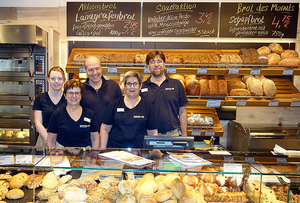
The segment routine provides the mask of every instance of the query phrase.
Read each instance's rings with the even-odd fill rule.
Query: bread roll
[[[184,183],[183,182],[180,178],[178,178],[174,179],[171,183],[170,188],[173,193],[177,199],[178,199],[182,198],[185,194],[186,192],[186,188]]]
[[[26,186],[30,189],[33,189],[41,186],[44,176],[44,175],[31,174],[28,178],[26,182]]]
[[[288,58],[299,58],[299,55],[297,51],[293,50],[284,50],[281,55],[281,58],[282,60]]]
[[[280,54],[284,51],[283,50],[282,46],[277,43],[271,43],[273,44],[269,44],[269,46],[268,46],[271,51],[275,53]]]
[[[180,199],[178,199],[178,203],[201,203],[199,202],[198,201],[198,197],[194,191],[193,190],[189,190],[189,188],[186,192],[186,194]]]
[[[23,176],[19,175],[15,175],[10,179],[9,184],[10,188],[14,189],[18,189],[22,187],[25,183],[25,178]]]
[[[135,195],[129,194],[124,194],[122,195],[117,199],[116,203],[135,203],[136,201],[135,197],[133,196]]]
[[[250,92],[246,89],[232,89],[230,92],[230,96],[251,96]]]
[[[87,198],[88,197],[86,193],[84,191],[77,187],[70,187],[66,188],[66,189],[64,193],[64,196],[63,197],[64,201],[69,202],[84,202]]]
[[[122,194],[128,193],[133,194],[134,194],[134,187],[132,183],[130,181],[126,180],[122,180],[119,184],[118,186],[119,190],[121,193]]]
[[[153,198],[155,197],[149,196],[145,196],[141,198],[139,202],[140,203],[157,203],[157,201]]]
[[[218,85],[218,81],[216,80],[209,80],[209,88],[210,94],[209,95],[213,96],[214,95],[218,95],[219,94]]]
[[[209,81],[206,79],[202,79],[199,81],[200,85],[200,96],[208,96],[210,92],[209,87]]]
[[[277,64],[280,65],[300,65],[300,58],[287,58],[282,60]]]
[[[108,191],[105,196],[106,199],[110,199],[117,200],[117,199],[121,194],[118,188],[118,186],[112,186],[114,187],[110,187],[108,190]],[[133,192],[132,193],[133,195]]]
[[[42,185],[44,188],[49,189],[53,189],[57,187],[58,187],[58,181],[56,176],[54,172],[50,172],[46,174],[43,180]]]
[[[227,81],[225,80],[218,80],[218,85],[219,95],[226,96],[228,91],[227,86]]]
[[[186,93],[187,95],[191,95],[198,96],[199,94],[200,88],[200,84],[198,80],[196,79],[189,79],[191,80],[187,80],[186,85]]]
[[[171,182],[176,178],[180,178],[178,174],[176,173],[170,173],[172,174],[167,174],[165,179],[163,180],[164,184],[167,188],[170,188]]]
[[[275,53],[271,53],[267,55],[268,60],[268,64],[271,65],[277,65],[281,60],[281,58],[279,54]]]
[[[88,194],[86,201],[87,203],[98,202],[102,202],[106,197],[107,192],[108,194],[108,189],[104,188],[93,188],[87,192],[87,196]]]
[[[270,52],[271,54],[271,50],[266,46],[261,46],[263,47],[260,47],[257,51],[259,55],[267,56]]]
[[[169,199],[173,194],[171,190],[169,189],[163,189],[161,190],[160,190],[153,195],[154,199],[156,199],[157,202],[163,202]]]
[[[216,184],[220,187],[222,187],[226,185],[227,183],[227,179],[223,174],[219,174],[221,175],[216,176]]]
[[[135,189],[134,193],[135,199],[139,202],[140,199],[145,196],[153,196],[153,191],[151,187],[147,187],[147,185],[143,185],[141,186],[137,186]],[[124,195],[127,194],[126,192]]]
[[[199,183],[199,179],[198,177],[193,175],[189,175],[181,174],[180,177],[183,182],[184,183],[190,186],[194,187]]]
[[[66,183],[72,179],[72,176],[70,175],[67,175],[63,176],[59,179],[58,183],[58,187],[59,186]]]
[[[229,92],[233,89],[246,89],[246,87],[245,83],[244,83],[241,81],[229,81],[227,82],[228,92]]]
[[[274,82],[271,80],[268,79],[264,80],[262,84],[263,84],[263,94],[268,97],[274,97],[276,95],[277,91],[277,89]]]
[[[8,191],[6,195],[6,198],[11,199],[19,199],[23,197],[24,197],[24,192],[20,189],[13,189],[9,191]]]
[[[42,200],[48,200],[49,197],[54,194],[54,191],[49,189],[45,189],[45,188],[41,190],[37,195],[38,198]]]
[[[12,177],[11,175],[7,174],[0,174],[0,180],[5,180],[9,181]]]

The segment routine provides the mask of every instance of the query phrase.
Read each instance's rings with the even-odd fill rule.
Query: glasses
[[[131,87],[131,86],[135,87],[140,84],[137,82],[132,82],[134,83],[128,82],[126,84],[127,87]]]
[[[76,95],[75,96],[81,95],[80,94],[80,92],[70,92],[72,91],[66,93],[72,96]]]
[[[153,65],[157,63],[160,64],[164,62],[162,60],[158,60],[156,61],[152,60],[153,61],[149,61],[151,62],[149,63]]]

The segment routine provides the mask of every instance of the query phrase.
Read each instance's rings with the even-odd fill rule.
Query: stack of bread
[[[265,58],[259,58],[259,54],[256,49],[252,48],[248,49],[241,49],[239,53],[239,55],[243,62],[243,64],[261,64],[266,65],[268,64],[268,60]]]
[[[170,64],[181,64],[182,62],[182,55],[176,54],[165,54],[165,63]]]
[[[260,56],[266,56],[268,59],[268,64],[271,65],[281,65],[285,66],[294,65],[300,65],[300,60],[298,52],[297,52],[293,50],[284,50],[282,46],[280,44],[276,43],[272,43],[267,46],[263,46],[261,47],[257,50]]]
[[[10,130],[1,130],[0,133],[0,137],[5,138],[29,138],[29,132],[23,131],[17,131],[15,134],[14,131]]]

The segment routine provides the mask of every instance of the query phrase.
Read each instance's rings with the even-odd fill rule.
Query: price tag
[[[167,68],[167,73],[175,74],[176,72],[176,68]]]
[[[205,136],[214,136],[215,135],[215,131],[206,131],[205,134]]]
[[[85,73],[86,71],[85,72],[85,67],[79,67],[79,73]]]
[[[290,105],[292,107],[299,107],[300,105],[300,101],[292,101]]]
[[[236,102],[236,106],[246,106],[246,100],[239,100]]]
[[[192,130],[192,131],[191,135],[200,136],[201,135],[201,131],[196,130]]]
[[[250,163],[254,163],[255,161],[254,157],[245,157],[245,162]]]
[[[15,156],[16,160],[16,164],[32,164],[33,160],[32,162],[32,155],[17,155]]]
[[[238,74],[239,72],[239,68],[229,68],[229,74]]]
[[[286,164],[287,162],[286,158],[277,158],[277,163],[280,164]]]
[[[224,163],[223,168],[224,166],[224,172],[228,172],[232,173],[233,172],[242,173],[243,171],[243,169],[242,164],[240,164],[232,163],[234,164],[230,163]]]
[[[221,100],[217,100],[209,99],[207,101],[206,107],[220,108],[221,104]]]
[[[224,162],[234,162],[234,157],[230,156],[225,156],[224,158]]]
[[[12,155],[0,155],[0,165],[13,165],[14,163],[14,156]]]
[[[207,68],[198,68],[197,73],[198,74],[202,75],[203,74],[207,74]]]
[[[117,67],[115,66],[109,66],[108,68],[108,72],[109,72],[112,73],[110,72],[117,73]]]
[[[294,69],[284,69],[282,75],[293,75]]]
[[[144,73],[150,73],[150,71],[148,67],[146,65],[144,68]]]
[[[261,71],[261,69],[256,68],[252,68],[250,72],[250,75],[259,75]]]
[[[275,100],[271,100],[273,101],[269,101],[268,107],[269,106],[277,107],[279,105],[279,101]]]
[[[43,156],[35,156],[34,159],[34,165],[35,165],[41,160],[45,157]]]

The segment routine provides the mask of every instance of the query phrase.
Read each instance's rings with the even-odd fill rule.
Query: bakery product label
[[[117,112],[125,112],[125,109],[123,108],[117,108]]]
[[[143,88],[142,87],[141,92],[148,92],[148,88]]]

